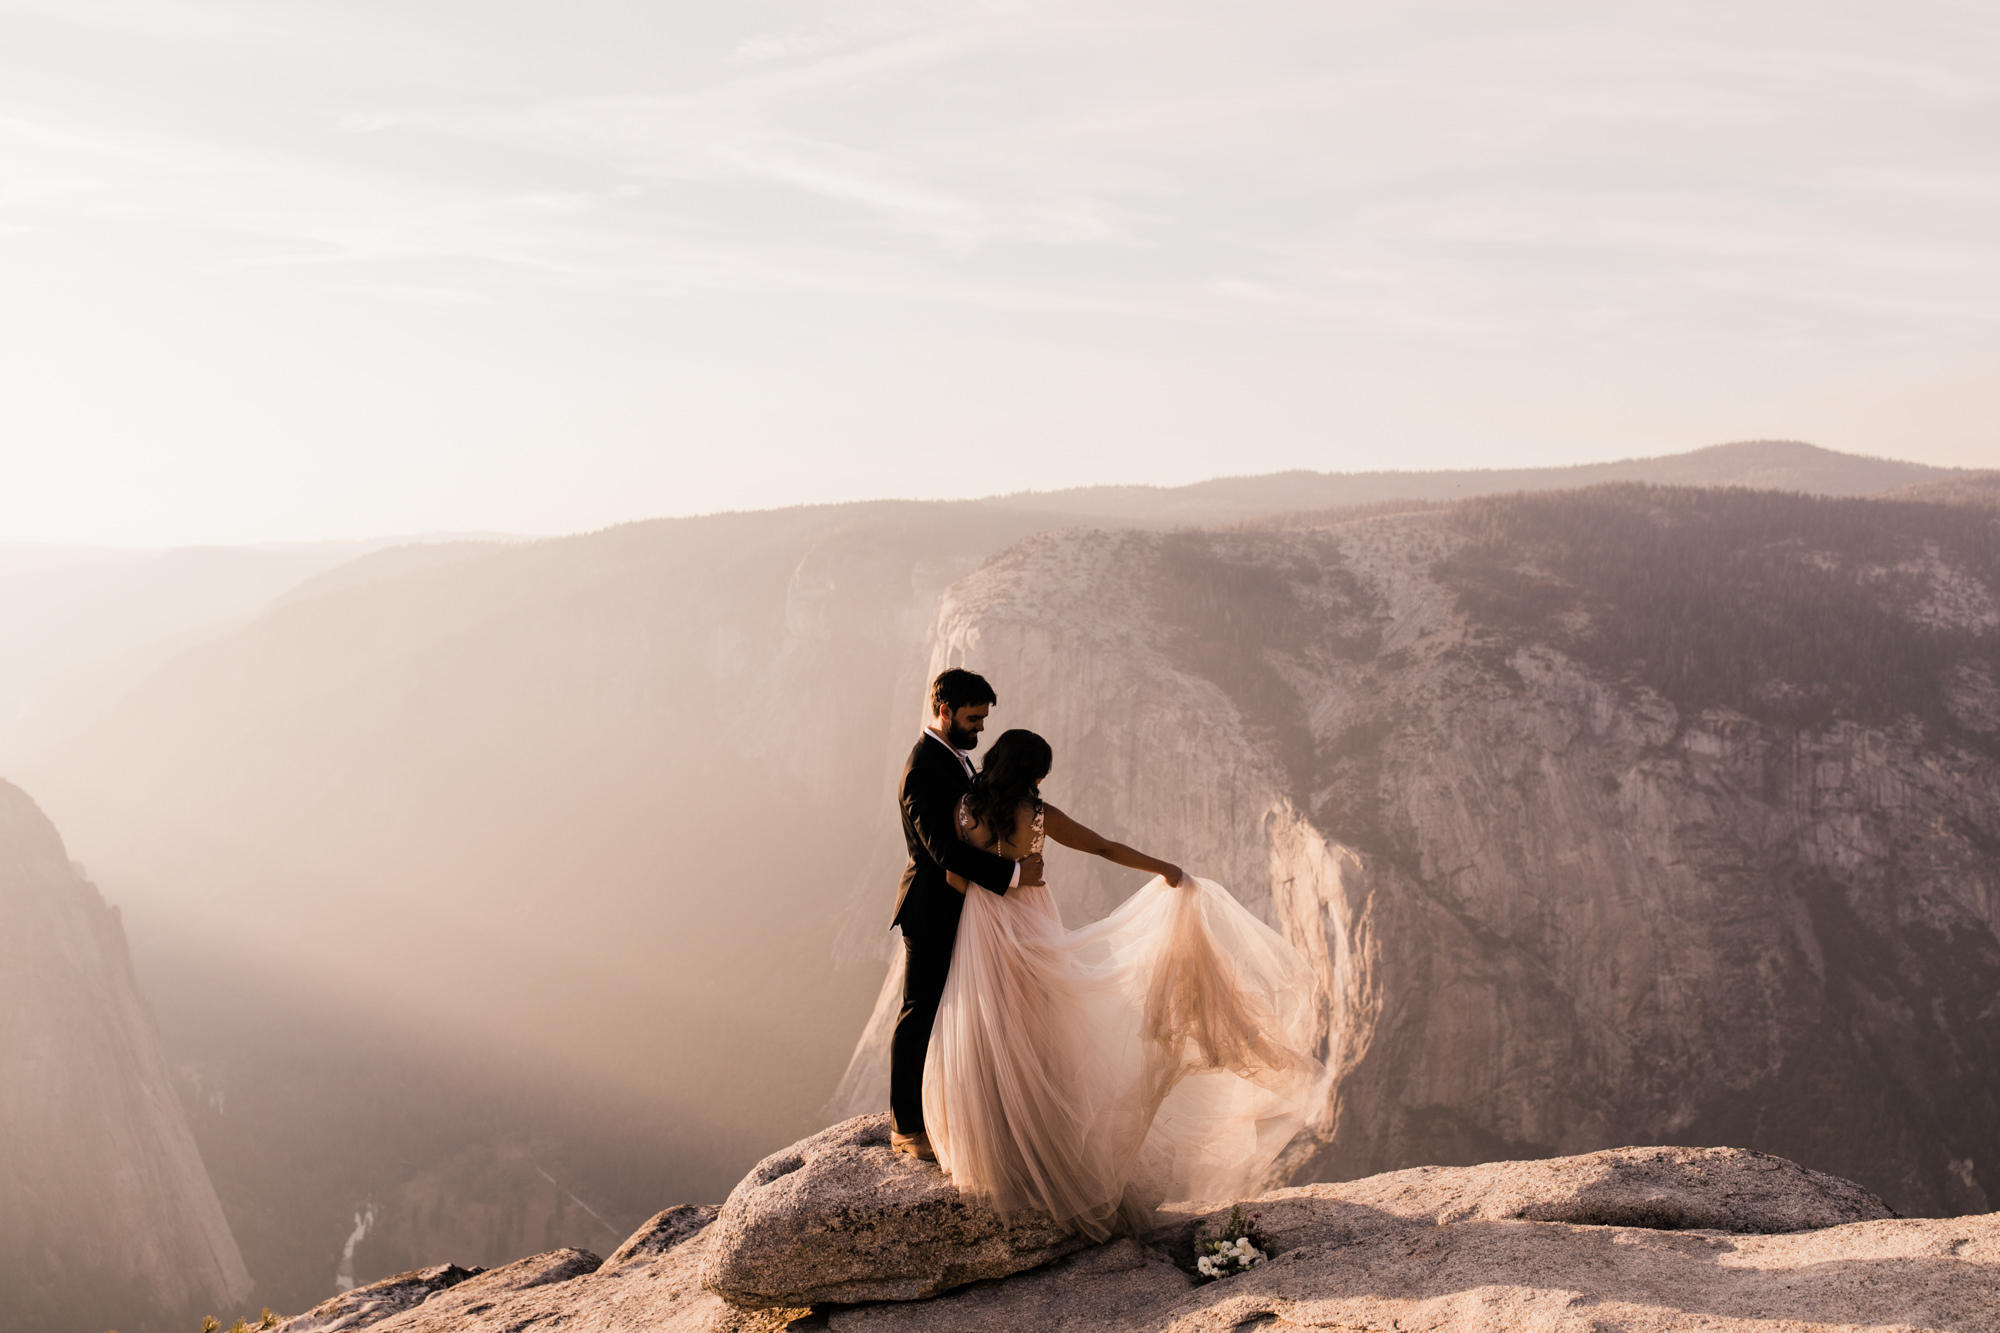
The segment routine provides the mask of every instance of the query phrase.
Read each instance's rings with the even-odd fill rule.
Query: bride
[[[1066,931],[1047,885],[967,894],[923,1075],[923,1115],[939,1160],[959,1187],[1006,1212],[1036,1208],[1094,1239],[1144,1229],[1163,1200],[1222,1202],[1251,1195],[1325,1090],[1325,1071],[1311,1055],[1313,977],[1290,945],[1212,882],[1102,837],[1040,799],[1039,786],[1052,764],[1051,746],[1034,732],[1012,729],[1000,737],[956,812],[961,839],[1012,859],[1040,853],[1044,838],[1156,876],[1102,922]]]

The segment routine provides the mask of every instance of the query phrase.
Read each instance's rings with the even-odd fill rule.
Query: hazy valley
[[[1226,881],[1312,955],[1326,987],[1325,1051],[1341,1075],[1319,1126],[1289,1164],[1299,1181],[1660,1140],[1760,1148],[1860,1180],[1909,1213],[1983,1211],[2000,1192],[2000,1012],[2000,760],[2000,530],[1979,477],[1755,444],[1596,471],[1237,480],[1172,491],[1111,489],[958,504],[856,505],[644,523],[562,540],[383,550],[274,591],[261,610],[76,703],[16,717],[5,761],[124,914],[186,1113],[256,1289],[233,1313],[304,1309],[334,1286],[445,1259],[492,1264],[566,1244],[606,1251],[666,1203],[719,1200],[759,1155],[880,1098],[869,1014],[883,980],[888,894],[902,857],[888,794],[930,671],[961,660],[994,678],[999,726],[1033,726],[1057,746],[1049,797],[1092,823]],[[1846,496],[1902,489],[1896,502],[1634,489],[1448,502],[1603,481],[1765,486]],[[1136,877],[1055,859],[1067,911],[1095,916],[1136,885]],[[1409,498],[1408,513],[1301,513]]]

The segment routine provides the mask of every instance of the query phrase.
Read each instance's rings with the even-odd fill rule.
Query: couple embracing
[[[982,676],[952,668],[931,686],[931,722],[910,754],[898,796],[910,859],[895,911],[905,950],[904,990],[891,1050],[892,1145],[947,1169],[958,1187],[1008,1212],[1034,1208],[1095,1239],[1146,1227],[1157,1204],[1169,1200],[1217,1202],[1251,1195],[1324,1092],[1325,1070],[1312,1056],[1314,978],[1294,949],[1217,884],[1097,834],[1040,797],[1054,759],[1048,743],[1031,731],[1009,730],[995,742],[981,768],[971,762],[996,694]],[[1066,931],[1043,873],[1044,838],[1155,876],[1106,919]]]

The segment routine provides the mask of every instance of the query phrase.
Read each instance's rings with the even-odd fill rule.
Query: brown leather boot
[[[910,1135],[891,1130],[891,1146],[894,1151],[907,1154],[921,1161],[935,1162],[937,1158],[926,1133],[922,1131]]]

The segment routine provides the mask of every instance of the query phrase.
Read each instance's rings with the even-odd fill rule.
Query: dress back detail
[[[983,841],[979,835],[979,822],[971,809],[971,792],[960,796],[956,811],[956,821],[960,839],[982,848],[1019,859],[1026,856],[1043,854],[1045,844],[1045,808],[1038,796],[1017,811],[1012,836],[1000,836],[993,830],[987,830],[991,841]],[[1023,814],[1027,814],[1027,838],[1019,839]]]

